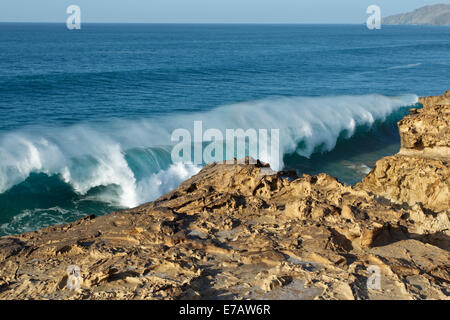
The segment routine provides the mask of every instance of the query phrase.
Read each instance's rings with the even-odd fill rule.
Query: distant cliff
[[[431,5],[420,8],[408,13],[402,14],[393,15],[383,19],[383,24],[399,24],[422,25],[450,25],[450,4],[439,4],[435,5]]]

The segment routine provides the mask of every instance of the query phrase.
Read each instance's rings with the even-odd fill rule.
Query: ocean
[[[201,169],[199,164],[173,163],[171,133],[178,128],[193,130],[193,122],[200,119],[206,128],[280,129],[280,168],[310,174],[325,172],[348,184],[359,182],[380,157],[396,153],[400,145],[396,122],[417,105],[417,96],[438,95],[449,88],[450,56],[450,27],[383,26],[381,30],[368,30],[365,25],[329,25],[83,24],[81,30],[67,30],[65,24],[36,24],[0,23],[0,235],[20,233],[75,220],[89,214],[100,215],[148,202],[169,191]]]

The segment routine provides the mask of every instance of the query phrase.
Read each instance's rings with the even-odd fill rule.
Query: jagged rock
[[[34,232],[0,238],[0,299],[251,299],[255,298],[322,299],[448,299],[450,272],[448,201],[448,164],[442,159],[398,155],[382,159],[362,183],[354,187],[346,185],[325,174],[296,176],[289,172],[272,172],[264,163],[248,164],[210,164],[171,192],[148,204],[100,217],[91,216],[66,225],[50,227]],[[374,265],[381,269],[381,285],[380,290],[367,288],[368,268]],[[69,279],[68,267],[74,265],[80,268],[79,288],[68,288]],[[434,139],[447,136],[433,131]],[[418,133],[426,137],[426,130]]]
[[[450,103],[450,90],[445,92],[444,93],[444,94],[440,96],[435,96],[421,97],[419,98],[419,102],[426,108],[432,107],[438,105],[449,105]]]
[[[398,203],[406,203],[411,206],[417,203],[425,208],[434,212],[449,212],[450,202],[450,90],[442,96],[420,98],[420,102],[425,106],[421,109],[413,109],[410,114],[399,121],[399,130],[401,138],[401,151],[396,155],[378,160],[375,167],[363,180],[357,187],[361,189],[370,191]]]
[[[378,161],[375,167],[364,179],[362,183],[357,186],[363,189],[368,190],[374,193],[392,200],[398,203],[406,203],[411,206],[417,203],[430,210],[435,212],[448,211],[450,207],[450,174],[449,161],[445,160],[438,160],[414,157],[395,155],[396,156],[386,157]]]
[[[425,106],[421,109],[412,109],[411,114],[405,117],[398,122],[401,139],[401,149],[399,154],[404,155],[442,159],[448,160],[450,157],[450,91],[448,91],[442,96],[420,98],[419,102]]]

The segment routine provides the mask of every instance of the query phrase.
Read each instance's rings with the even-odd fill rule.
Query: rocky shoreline
[[[69,224],[50,227],[34,232],[0,238],[0,299],[449,299],[450,291],[450,190],[450,90],[442,96],[421,98],[424,108],[414,110],[399,123],[402,147],[398,154],[380,159],[363,181],[354,186],[345,185],[325,174],[296,176],[289,172],[268,172],[266,164],[211,164],[173,191],[152,202],[136,208],[99,217],[90,216]],[[73,264],[79,267],[79,289],[68,286],[67,268]],[[374,267],[380,272],[380,286],[368,287],[367,282]]]

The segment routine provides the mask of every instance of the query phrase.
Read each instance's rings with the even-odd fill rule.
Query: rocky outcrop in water
[[[421,109],[412,109],[409,115],[398,122],[401,139],[401,151],[396,155],[379,160],[374,168],[358,186],[362,189],[371,191],[398,203],[417,204],[436,213],[448,211],[450,207],[450,170],[449,166],[450,158],[450,91],[447,91],[443,96],[422,98],[418,101],[425,106]]]
[[[153,202],[136,208],[99,217],[90,216],[70,224],[50,227],[34,232],[0,238],[0,299],[255,299],[259,298],[280,299],[448,299],[450,290],[449,217],[448,193],[449,181],[448,164],[440,152],[440,159],[433,159],[419,150],[413,155],[400,154],[380,160],[363,182],[354,187],[345,185],[325,174],[297,177],[291,172],[273,172],[264,164],[211,164],[176,189]],[[414,149],[419,135],[429,148],[448,145],[448,136],[440,121],[449,121],[448,105],[436,103],[447,97],[422,99],[425,106],[400,122],[400,128],[414,127],[417,134],[406,130],[402,135],[403,149]],[[429,131],[434,138],[429,137],[421,122],[435,124]],[[443,115],[443,120],[436,119],[433,114]]]

